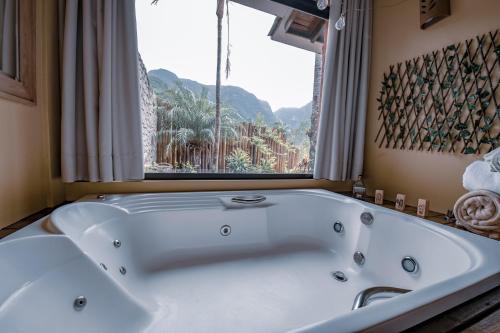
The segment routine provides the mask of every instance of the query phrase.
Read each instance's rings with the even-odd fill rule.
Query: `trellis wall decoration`
[[[499,29],[410,60],[390,66],[383,79],[379,99],[379,120],[381,124],[375,140],[380,147],[471,154],[488,152],[497,147],[500,139],[500,34]]]

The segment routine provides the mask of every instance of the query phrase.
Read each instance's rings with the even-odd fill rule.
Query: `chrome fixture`
[[[127,272],[125,267],[123,266],[122,265],[119,269],[119,272],[123,275],[127,274],[125,273]]]
[[[332,276],[338,281],[342,282],[346,282],[348,279],[343,272],[339,271],[336,271],[332,273]]]
[[[356,297],[353,304],[352,309],[353,310],[366,306],[371,300],[380,299],[384,299],[391,298],[398,295],[406,293],[412,290],[389,287],[373,287],[364,290],[359,293]]]
[[[232,198],[231,201],[235,203],[246,204],[256,204],[262,202],[266,200],[266,197],[262,195],[246,195],[244,196],[237,196]]]
[[[87,301],[86,297],[82,296],[78,296],[74,301],[73,305],[74,309],[74,310],[79,311],[83,310],[87,303]]]
[[[413,257],[409,256],[405,256],[402,260],[401,263],[402,267],[406,272],[411,273],[417,273],[417,272],[419,268],[418,262]]]
[[[115,248],[119,248],[121,245],[121,241],[117,239],[118,240],[114,240],[113,243],[113,244]]]
[[[100,194],[96,196],[96,199],[101,200],[105,200],[106,198],[106,196],[102,194]]]
[[[229,236],[231,233],[231,227],[228,225],[223,225],[220,229],[220,234],[223,236]]]
[[[100,266],[105,270],[107,270],[107,266],[103,263],[100,263]]]
[[[329,5],[329,0],[317,0],[317,6],[319,10],[325,10]]]
[[[338,233],[342,233],[344,232],[344,228],[343,224],[339,221],[336,221],[333,226],[334,231]]]
[[[336,30],[340,31],[344,29],[345,27],[345,17],[346,13],[345,9],[343,9],[340,16],[337,21],[336,20],[334,27],[335,25]],[[327,9],[330,5],[330,0],[316,0],[316,4],[318,9],[322,11]],[[341,8],[345,8],[344,5],[343,0]]]
[[[360,266],[364,265],[365,261],[365,257],[363,253],[359,251],[356,251],[353,256],[353,258],[356,264],[358,264]]]
[[[336,21],[335,26],[336,30],[340,31],[344,29],[346,24],[345,16],[345,12],[342,12],[338,20]]]
[[[371,213],[367,212],[363,212],[360,217],[361,222],[366,225],[371,225],[373,223],[374,219],[373,215]]]

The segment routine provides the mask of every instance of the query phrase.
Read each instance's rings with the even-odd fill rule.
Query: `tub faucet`
[[[390,287],[382,286],[380,287],[376,287],[368,288],[360,292],[356,297],[353,304],[352,309],[353,310],[366,306],[371,299],[384,299],[391,298],[398,295],[406,293],[412,290]]]

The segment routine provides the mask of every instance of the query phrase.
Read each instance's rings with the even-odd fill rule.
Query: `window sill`
[[[313,174],[243,174],[221,173],[151,173],[145,173],[145,180],[216,180],[242,180],[246,179],[257,180],[282,179],[313,179]]]

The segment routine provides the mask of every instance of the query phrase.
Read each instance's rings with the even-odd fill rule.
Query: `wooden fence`
[[[285,173],[289,170],[295,169],[301,162],[298,149],[289,147],[286,143],[286,135],[283,133],[278,134],[276,139],[265,134],[269,130],[264,127],[258,127],[250,123],[243,123],[238,126],[237,131],[238,134],[236,138],[230,138],[222,137],[219,146],[219,158],[218,162],[219,168],[218,172],[228,172],[226,157],[231,155],[236,149],[240,149],[246,152],[250,159],[252,165],[258,166],[263,159],[275,158],[274,172],[279,173]],[[181,145],[171,140],[171,137],[167,132],[159,135],[157,142],[157,164],[164,165],[171,165],[173,168],[190,164],[198,172],[211,170],[213,145],[209,143],[204,143],[200,145]],[[267,152],[252,142],[252,137],[260,138],[264,142],[267,147]]]

